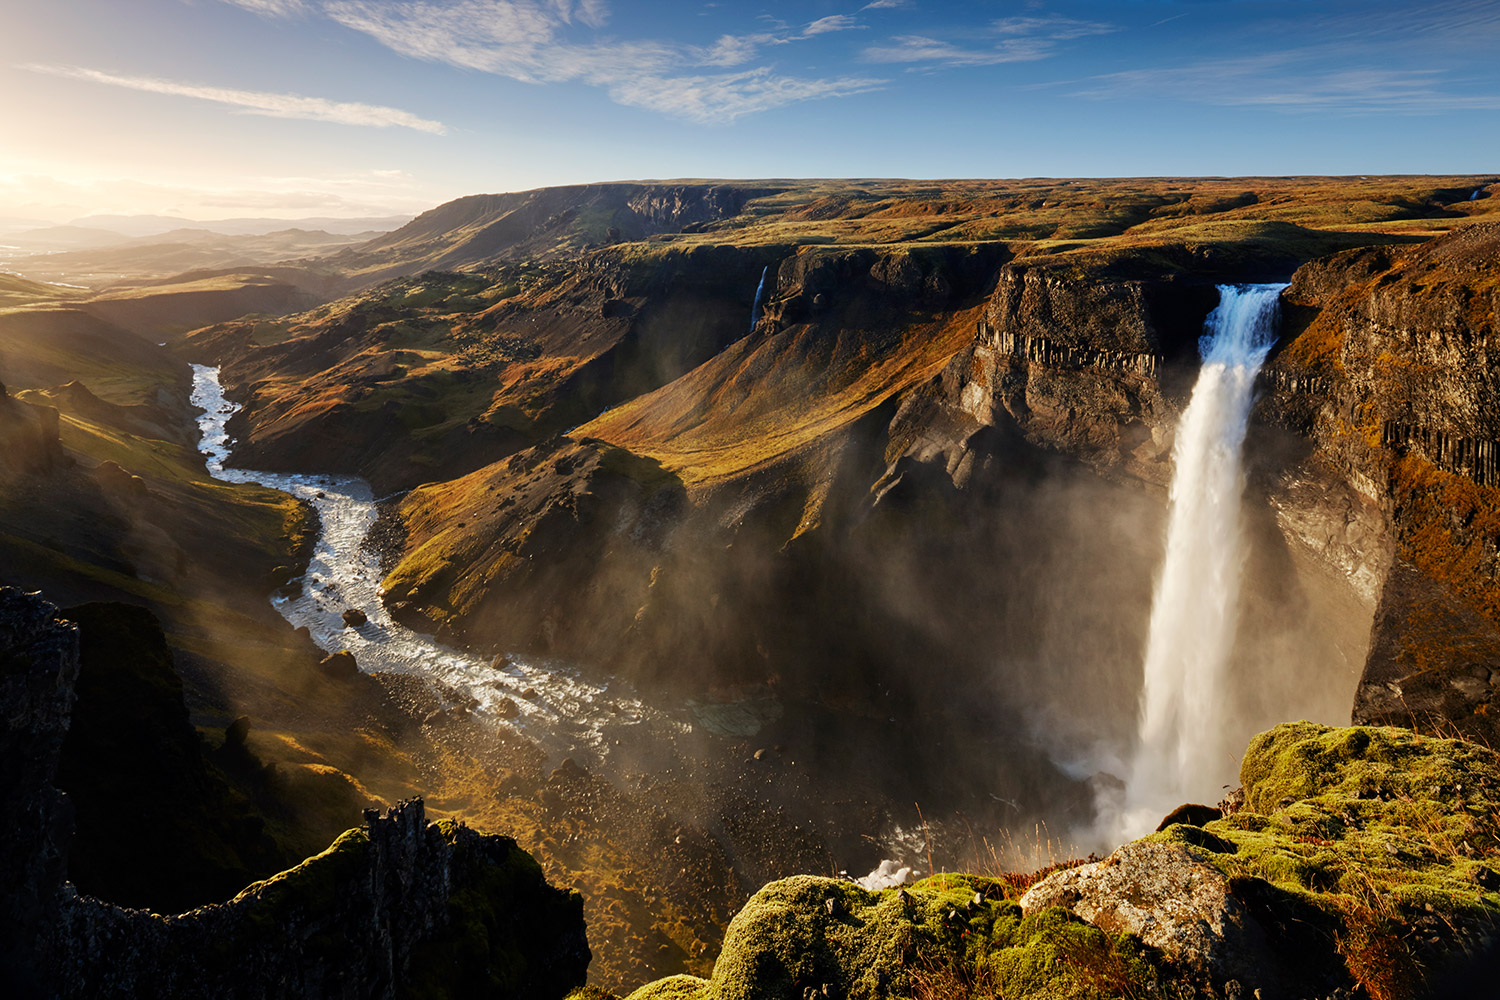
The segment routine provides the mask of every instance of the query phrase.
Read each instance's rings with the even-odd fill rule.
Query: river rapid
[[[597,766],[620,744],[668,743],[692,724],[646,706],[620,682],[599,683],[584,679],[578,669],[556,661],[506,655],[488,660],[450,647],[393,621],[381,599],[380,584],[383,574],[378,554],[363,543],[377,519],[377,502],[367,481],[353,476],[274,473],[227,467],[233,444],[226,423],[241,407],[224,396],[217,368],[193,364],[192,404],[200,409],[201,449],[211,476],[230,483],[254,483],[286,493],[313,505],[322,524],[317,544],[304,576],[300,595],[272,597],[273,606],[295,628],[306,628],[317,646],[330,653],[348,649],[363,672],[419,675],[433,681],[444,698],[533,740],[555,758],[572,755]],[[357,627],[346,626],[342,614],[356,608],[368,619]]]

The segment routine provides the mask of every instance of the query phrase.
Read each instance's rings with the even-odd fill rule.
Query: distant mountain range
[[[109,243],[92,239],[98,230],[60,227],[47,231],[54,241],[30,243],[21,238],[14,239],[15,251],[0,250],[0,269],[19,273],[35,281],[60,283],[98,289],[122,283],[152,282],[170,275],[209,270],[260,269],[279,261],[297,259],[307,266],[314,260],[385,234],[376,230],[349,235],[291,228],[267,234],[229,235],[196,229],[182,229],[148,237],[128,238],[113,235]]]
[[[336,234],[352,234],[373,231],[387,231],[398,228],[411,220],[411,215],[351,218],[315,217],[296,219],[256,218],[252,217],[202,221],[169,216],[151,216],[94,215],[71,221],[70,225],[110,230],[134,237],[149,236],[180,229],[201,229],[228,235],[259,235],[289,229],[318,230]]]
[[[410,215],[351,218],[314,217],[300,219],[240,218],[213,220],[194,220],[172,216],[148,215],[90,215],[59,225],[50,225],[44,220],[0,217],[0,242],[17,245],[42,246],[47,249],[78,249],[108,246],[128,239],[155,236],[178,230],[196,230],[228,235],[261,235],[291,229],[318,231],[341,235],[395,230],[410,221]]]

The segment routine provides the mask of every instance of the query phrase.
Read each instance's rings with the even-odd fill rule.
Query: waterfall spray
[[[1146,833],[1165,812],[1186,801],[1217,801],[1238,734],[1226,732],[1224,679],[1237,625],[1237,608],[1245,554],[1240,508],[1245,479],[1241,458],[1256,374],[1275,340],[1279,294],[1285,285],[1220,286],[1221,302],[1208,318],[1200,345],[1202,367],[1189,404],[1181,417],[1174,445],[1166,553],[1155,591],[1146,652],[1138,746],[1127,786],[1127,809],[1120,819],[1126,837]]]
[[[755,294],[753,301],[750,319],[750,332],[753,332],[759,315],[767,275],[770,265],[766,265],[763,269]]]

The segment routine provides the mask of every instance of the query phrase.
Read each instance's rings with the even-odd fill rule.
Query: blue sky
[[[913,0],[755,4],[578,0],[53,0],[7,6],[0,23],[0,215],[58,219],[94,212],[171,212],[191,218],[412,213],[462,194],[608,179],[683,177],[969,177],[1481,172],[1500,170],[1500,2],[1391,3],[1380,0],[998,0],[961,4]]]

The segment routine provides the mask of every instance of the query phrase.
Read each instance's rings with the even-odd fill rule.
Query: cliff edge
[[[548,886],[538,865],[508,837],[483,835],[451,820],[428,824],[420,799],[384,812],[366,811],[364,826],[344,833],[327,850],[284,873],[251,885],[227,902],[166,916],[81,895],[66,880],[66,857],[73,821],[68,799],[53,786],[79,674],[79,630],[38,595],[0,587],[0,761],[0,789],[13,819],[0,834],[0,924],[8,928],[0,949],[0,980],[13,996],[391,997],[414,994],[556,998],[583,982],[590,955],[584,932],[581,896]],[[120,822],[171,822],[171,816],[120,816]]]

